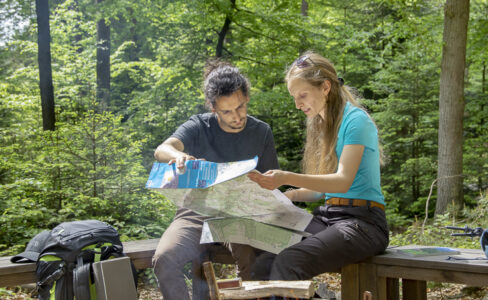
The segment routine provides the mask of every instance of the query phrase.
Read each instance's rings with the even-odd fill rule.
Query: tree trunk
[[[129,51],[129,60],[132,61],[138,61],[139,38],[137,32],[136,27],[137,29],[137,20],[135,16],[134,10],[131,8],[129,8],[130,18],[131,23],[130,30],[131,38],[134,43],[134,47],[131,47]]]
[[[110,104],[110,28],[106,24],[105,19],[101,18],[97,23],[97,63],[96,67],[97,79],[97,99],[101,106],[101,109],[104,110],[108,108]],[[96,0],[98,4],[104,0]]]
[[[305,51],[309,50],[310,45],[309,44],[307,38],[307,32],[303,32],[299,35],[301,35],[301,40],[298,46],[299,54],[302,55]],[[301,5],[301,14],[306,20],[308,17],[309,5],[307,1],[308,0],[302,0]]]
[[[482,95],[485,95],[486,74],[486,62],[484,59],[483,61],[482,76],[481,89]],[[478,189],[482,191],[483,185],[483,178],[482,173],[481,171],[478,177]],[[485,120],[484,114],[479,123],[479,128],[483,128],[483,127]],[[482,102],[480,109],[481,112],[483,112],[485,108],[485,102]],[[482,153],[478,156],[480,157],[480,161],[482,161]]]
[[[438,196],[435,213],[440,214],[444,213],[449,205],[453,204],[459,208],[463,203],[463,179],[462,175],[463,159],[463,119],[465,102],[464,97],[464,75],[466,55],[466,45],[469,14],[469,0],[447,0],[444,9],[445,16],[444,21],[443,46],[441,69],[439,105],[438,160]]]
[[[223,50],[223,46],[226,35],[229,30],[231,21],[231,12],[229,12],[226,16],[223,27],[219,33],[219,37],[216,49],[216,57],[222,57]],[[232,9],[236,8],[235,7],[235,0],[230,0],[232,5]]]
[[[79,54],[83,52],[83,48],[81,47],[79,43],[82,39],[82,33],[81,35],[79,27],[80,29],[79,23],[80,25],[81,21],[78,15],[77,15],[76,19],[75,30],[77,33],[74,37],[74,39],[76,47],[76,52]],[[70,4],[69,9],[74,11],[77,12],[79,11],[79,5],[78,0],[75,0],[74,2]]]
[[[55,114],[54,97],[52,77],[50,43],[51,37],[50,37],[49,14],[49,5],[48,0],[36,0],[36,9],[38,29],[38,57],[41,101],[43,125],[43,129],[54,131],[55,129]]]
[[[304,16],[308,16],[308,12],[309,6],[307,1],[306,0],[302,0],[301,9],[301,15]]]

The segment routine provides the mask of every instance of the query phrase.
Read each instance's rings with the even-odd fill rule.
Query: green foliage
[[[488,107],[486,104],[488,97],[488,89],[486,79],[488,56],[486,49],[486,37],[488,34],[488,20],[485,15],[488,11],[488,6],[487,2],[477,1],[472,3],[470,15],[471,24],[469,25],[472,32],[469,36],[468,40],[467,55],[467,60],[470,70],[466,85],[465,102],[466,100],[464,127],[465,131],[465,141],[463,147],[463,172],[465,176],[464,181],[467,195],[466,200],[473,204],[472,199],[481,191],[487,188],[488,172],[488,157],[486,140],[488,135],[488,128],[487,121]]]
[[[268,123],[272,129],[279,158],[280,168],[292,171],[299,172],[300,168],[299,164],[301,160],[303,144],[305,137],[305,120],[303,114],[295,109],[295,105],[293,100],[285,90],[284,84],[269,91],[253,91],[252,102],[250,102],[249,113]]]
[[[0,186],[0,198],[3,212],[0,218],[2,224],[0,244],[5,248],[16,243],[25,243],[42,229],[51,228],[62,221],[85,219],[97,219],[109,222],[118,229],[123,239],[144,238],[160,236],[173,217],[174,207],[161,195],[150,193],[143,188],[147,174],[141,163],[140,150],[142,142],[134,139],[132,130],[123,127],[120,122],[121,118],[109,113],[98,114],[88,110],[73,124],[59,122],[56,132],[42,132],[31,138],[35,141],[27,146],[14,143],[4,150],[19,151],[24,154],[31,154],[30,161],[25,161],[30,155],[23,155],[16,165],[15,174],[10,173],[5,183]],[[16,253],[19,248],[9,248],[9,253]]]
[[[51,1],[51,46],[57,129],[52,133],[42,132],[37,60],[37,31],[32,1],[16,0],[0,4],[0,8],[16,8],[0,15],[25,22],[5,45],[0,45],[0,207],[0,253],[16,253],[38,232],[67,220],[95,218],[109,222],[118,228],[124,240],[160,236],[172,219],[175,209],[167,199],[144,189],[155,148],[192,114],[205,111],[202,91],[202,71],[205,60],[215,55],[220,33],[227,17],[232,21],[223,43],[223,57],[238,66],[250,79],[252,86],[249,113],[269,123],[273,131],[281,168],[299,172],[304,138],[304,115],[298,111],[283,82],[284,71],[304,50],[313,49],[328,57],[349,86],[355,87],[364,97],[363,103],[376,121],[387,160],[382,170],[382,184],[387,206],[387,216],[391,228],[397,229],[409,224],[414,217],[423,218],[428,193],[437,173],[437,132],[440,61],[442,46],[443,1],[381,1],[377,0],[340,2],[327,0],[308,1],[308,10],[303,14],[300,1],[281,0],[239,1],[233,6],[229,0],[187,1],[106,1],[96,4],[90,0]],[[488,8],[486,1],[471,1],[466,80],[464,134],[464,176],[467,207],[478,207],[487,198],[479,195],[486,190],[488,180],[486,83]],[[95,102],[96,78],[96,22],[102,17],[111,27],[111,105],[107,112],[99,113]],[[430,234],[419,237],[417,229],[412,226],[398,242],[446,242],[437,227],[449,222],[450,217],[443,217],[425,229]],[[486,223],[482,215],[475,216],[475,210],[465,210],[466,217],[481,225]],[[432,214],[437,193],[434,187],[428,211]]]
[[[383,177],[382,183],[385,194],[393,198],[385,198],[388,204],[412,215],[422,214],[425,200],[432,182],[436,178],[437,168],[437,136],[438,108],[437,100],[438,90],[438,80],[431,80],[439,77],[439,58],[441,48],[433,45],[439,45],[441,35],[439,14],[422,15],[422,13],[414,10],[412,16],[420,14],[414,21],[407,14],[401,21],[394,24],[390,35],[383,41],[387,44],[383,53],[383,59],[386,64],[374,76],[375,80],[370,82],[368,87],[376,96],[378,100],[365,103],[373,111],[373,115],[378,125],[387,161],[382,170]],[[437,31],[427,29],[424,25],[437,26]],[[394,54],[395,59],[390,58]]]
[[[450,237],[451,230],[445,229],[444,226],[453,226],[451,220],[451,216],[447,213],[446,215],[438,216],[434,221],[434,222],[425,226],[423,232],[421,226],[420,222],[417,222],[407,228],[408,229],[400,234],[393,234],[390,239],[390,245],[396,245],[398,246],[412,244],[434,246],[432,245],[461,248],[479,248],[479,239],[473,239],[462,237],[456,238]]]
[[[16,294],[12,291],[5,288],[0,288],[0,296],[3,297],[11,297],[15,295]]]
[[[467,226],[473,228],[480,227],[485,228],[488,223],[488,218],[485,213],[488,208],[488,198],[485,194],[479,201],[477,206],[473,208],[465,208],[462,213],[461,218],[456,219],[455,212],[449,212],[443,215],[437,217],[432,221],[427,223],[422,230],[422,225],[420,221],[416,221],[403,232],[397,234],[393,234],[390,239],[390,245],[396,245],[398,246],[411,244],[444,246],[448,247],[463,248],[480,249],[479,237],[469,238],[471,237],[453,237],[449,234],[456,232],[445,228],[445,226],[453,226],[462,227]]]

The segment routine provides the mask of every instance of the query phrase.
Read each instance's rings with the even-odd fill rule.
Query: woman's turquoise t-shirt
[[[326,193],[326,199],[333,197],[337,197],[353,199],[362,199],[375,201],[382,204],[385,204],[380,185],[380,163],[378,139],[378,131],[372,119],[368,116],[366,112],[359,108],[354,106],[347,102],[344,111],[341,125],[338,134],[338,138],[336,148],[336,152],[339,162],[345,144],[346,145],[359,144],[365,146],[360,165],[352,185],[346,193]]]

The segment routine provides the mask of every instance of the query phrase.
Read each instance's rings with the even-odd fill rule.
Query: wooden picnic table
[[[406,249],[420,247],[411,245],[407,246],[387,249],[385,253],[371,258],[363,262],[346,266],[342,269],[341,292],[343,299],[360,299],[365,291],[371,291],[374,299],[385,299],[392,300],[399,299],[399,280],[402,279],[402,291],[403,299],[413,299],[418,300],[427,299],[426,281],[457,283],[473,286],[488,286],[488,261],[481,249],[458,249],[461,254],[449,255],[412,257],[397,252],[396,249]]]

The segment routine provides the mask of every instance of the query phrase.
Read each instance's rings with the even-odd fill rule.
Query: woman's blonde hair
[[[304,153],[304,157],[302,162],[303,172],[310,174],[327,174],[336,172],[338,161],[335,150],[337,142],[338,133],[342,120],[343,113],[346,103],[349,102],[353,105],[362,108],[357,101],[355,97],[348,88],[343,85],[343,80],[339,78],[333,65],[329,60],[316,53],[308,51],[295,61],[288,69],[286,75],[285,80],[288,85],[295,79],[300,79],[305,81],[315,87],[321,87],[325,81],[330,81],[331,87],[327,98],[324,102],[325,120],[319,115],[307,119],[307,134]]]

